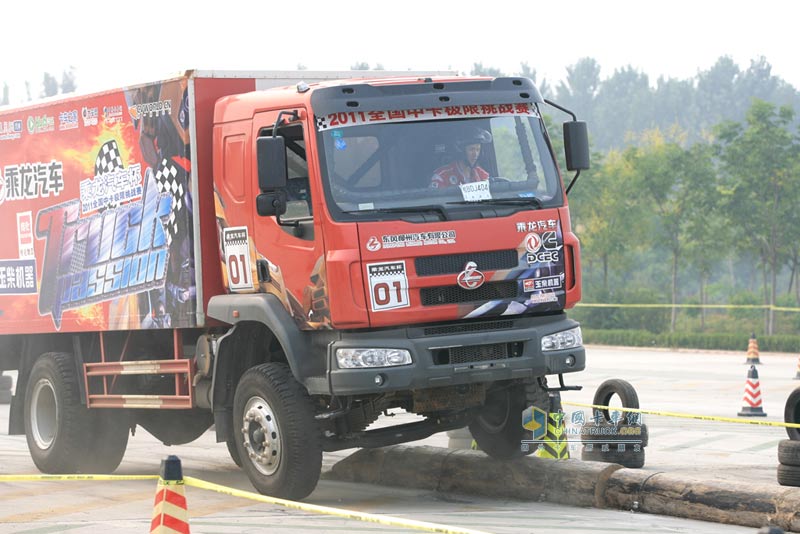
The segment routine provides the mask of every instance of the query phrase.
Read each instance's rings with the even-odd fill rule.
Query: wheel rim
[[[243,414],[243,425],[241,431],[243,435],[245,451],[254,467],[261,473],[265,475],[273,475],[280,466],[281,458],[281,439],[279,427],[273,409],[262,397],[251,397],[245,406]]]
[[[46,379],[40,379],[35,385],[32,393],[31,410],[31,424],[32,436],[37,446],[43,450],[49,448],[54,441],[57,429],[58,419],[58,403],[52,383]]]

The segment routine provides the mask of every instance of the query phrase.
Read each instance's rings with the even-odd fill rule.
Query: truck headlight
[[[402,349],[378,348],[340,348],[336,350],[336,356],[339,368],[372,368],[398,366],[411,364],[413,360],[409,351]]]
[[[550,351],[574,348],[582,345],[582,335],[580,326],[572,329],[548,335],[542,337],[541,342],[541,351]]]

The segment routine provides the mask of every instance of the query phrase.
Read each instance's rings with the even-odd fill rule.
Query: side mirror
[[[259,189],[263,192],[269,192],[285,188],[287,183],[287,167],[285,142],[283,137],[278,136],[276,137],[257,137],[257,160]]]
[[[567,169],[571,171],[589,170],[590,166],[590,156],[587,126],[585,122],[572,120],[568,122],[563,123],[563,132],[566,163]]]
[[[279,216],[285,214],[287,207],[287,196],[285,191],[280,190],[278,191],[268,192],[259,194],[256,198],[256,210],[259,216]]]

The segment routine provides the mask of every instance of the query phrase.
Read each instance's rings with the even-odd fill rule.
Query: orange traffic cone
[[[747,376],[744,397],[745,404],[742,409],[738,414],[740,416],[766,416],[767,414],[763,411],[762,404],[762,400],[758,375],[756,367],[752,365],[749,370]]]
[[[750,365],[760,365],[759,352],[758,345],[755,334],[753,332],[749,341],[748,345],[747,354],[747,358],[745,364]]]
[[[153,515],[150,534],[190,534],[187,506],[184,490],[184,484],[180,459],[176,456],[171,455],[161,462],[161,471],[155,498]]]

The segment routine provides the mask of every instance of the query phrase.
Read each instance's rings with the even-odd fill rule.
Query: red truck
[[[563,374],[583,370],[586,361],[579,325],[563,313],[580,299],[579,243],[571,228],[565,188],[541,114],[545,101],[529,79],[354,73],[188,71],[175,78],[83,96],[67,97],[0,111],[0,370],[19,371],[10,413],[10,434],[25,434],[32,459],[43,473],[110,473],[121,463],[131,432],[140,426],[167,445],[190,443],[212,427],[259,492],[301,499],[316,488],[324,451],[383,446],[415,440],[468,425],[480,448],[496,458],[524,455],[521,414],[529,405],[546,406],[549,391],[564,390]],[[589,167],[586,126],[573,117],[563,124],[567,169],[580,171]],[[370,425],[391,408],[421,415],[417,422],[378,428]],[[545,376],[558,375],[560,387],[547,388]]]

